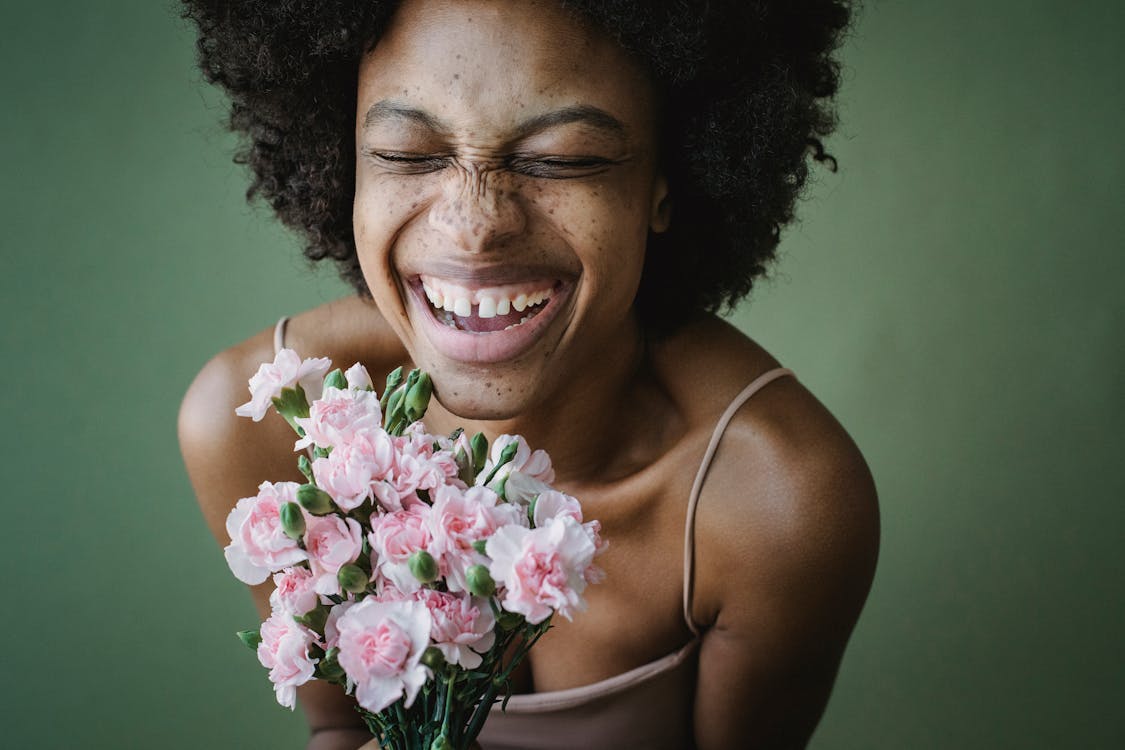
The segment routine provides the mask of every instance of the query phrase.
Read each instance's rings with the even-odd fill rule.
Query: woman
[[[264,479],[296,478],[289,426],[234,418],[249,375],[281,345],[343,364],[360,361],[374,374],[408,362],[432,373],[437,398],[426,418],[432,432],[518,433],[552,454],[559,488],[578,497],[611,544],[598,561],[608,575],[589,592],[589,612],[554,627],[535,648],[506,713],[495,709],[480,739],[483,747],[804,747],[823,710],[844,648],[870,586],[877,551],[878,517],[873,482],[856,447],[830,414],[766,351],[712,313],[744,296],[771,256],[805,178],[808,155],[825,159],[819,138],[831,131],[837,68],[829,56],[849,16],[841,2],[703,3],[698,7],[484,0],[415,0],[343,10],[336,4],[222,4],[191,1],[188,12],[200,26],[201,65],[232,97],[231,127],[250,136],[244,158],[255,171],[251,194],[264,195],[285,222],[305,233],[310,258],[334,258],[359,294],[296,315],[213,358],[194,381],[181,408],[180,431],[185,459],[205,516],[223,543],[226,513]],[[369,740],[345,695],[316,683],[298,692],[311,728],[310,748],[354,748]],[[268,613],[267,590],[254,591],[258,606]]]

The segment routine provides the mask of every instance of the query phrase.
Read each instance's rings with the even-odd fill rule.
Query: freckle
[[[459,74],[454,74],[453,76],[454,80],[459,80],[460,76]]]
[[[491,388],[493,384],[491,381],[487,381],[485,384],[486,389],[487,388]]]
[[[458,396],[459,394],[458,392],[454,391],[453,394],[454,396]]]

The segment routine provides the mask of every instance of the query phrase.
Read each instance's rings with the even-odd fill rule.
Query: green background
[[[822,172],[783,244],[783,263],[735,320],[787,364],[839,416],[867,455],[880,489],[884,528],[880,568],[813,748],[1115,748],[1125,746],[1122,425],[1125,118],[1125,5],[1114,2],[1005,2],[870,2],[844,52],[843,126],[829,144],[842,166],[838,174]],[[329,269],[310,275],[292,238],[241,199],[246,177],[228,160],[233,142],[221,129],[221,102],[193,69],[193,38],[168,2],[44,3],[32,10],[5,8],[0,56],[0,203],[2,207],[3,429],[3,746],[15,748],[300,748],[302,719],[276,706],[264,673],[231,633],[256,621],[249,599],[230,573],[197,512],[175,443],[175,411],[192,376],[210,355],[292,313],[343,293]]]

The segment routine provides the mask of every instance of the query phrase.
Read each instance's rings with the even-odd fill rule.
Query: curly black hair
[[[848,0],[559,0],[606,31],[643,64],[653,78],[661,101],[661,159],[670,184],[672,219],[669,231],[650,236],[637,304],[641,319],[651,331],[669,331],[686,317],[684,312],[721,312],[745,297],[775,254],[782,228],[794,218],[795,204],[807,181],[811,158],[836,169],[821,140],[837,127],[833,99],[839,87],[840,65],[833,56],[853,15]],[[229,127],[246,138],[234,161],[249,165],[253,176],[246,198],[264,197],[284,224],[305,235],[305,255],[313,261],[331,258],[359,294],[370,296],[358,264],[352,224],[355,165],[353,133],[360,57],[375,45],[398,2],[326,0],[184,0],[184,16],[198,25],[197,59],[206,79],[226,90],[230,98]],[[678,305],[659,304],[674,288]]]

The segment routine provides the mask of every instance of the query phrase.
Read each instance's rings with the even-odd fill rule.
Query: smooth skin
[[[586,517],[600,519],[610,549],[597,560],[607,573],[605,582],[588,589],[589,610],[569,622],[561,619],[533,650],[516,692],[561,690],[603,680],[669,654],[692,639],[682,615],[683,528],[691,483],[718,417],[743,386],[779,362],[732,326],[710,316],[698,318],[664,340],[647,341],[631,308],[649,235],[675,220],[674,186],[666,185],[656,161],[653,96],[643,73],[611,39],[562,12],[555,3],[407,0],[379,44],[361,62],[356,123],[357,179],[354,220],[360,261],[375,302],[351,296],[293,316],[285,343],[303,356],[329,356],[339,367],[362,361],[376,378],[401,364],[422,366],[433,375],[437,396],[426,423],[436,433],[461,425],[487,434],[518,433],[551,452],[559,488],[581,499]],[[877,556],[879,525],[874,482],[857,447],[833,417],[795,378],[773,381],[745,404],[728,428],[703,489],[697,519],[693,618],[704,627],[694,712],[698,748],[797,748],[805,746],[824,709],[845,647],[869,589]],[[207,523],[225,546],[225,518],[239,498],[254,495],[261,480],[298,480],[291,428],[272,412],[261,424],[234,417],[234,407],[247,400],[246,379],[272,355],[272,327],[214,357],[200,372],[181,405],[179,433],[186,464]],[[549,323],[520,353],[502,362],[465,361],[431,340],[415,283],[419,274],[437,274],[470,285],[549,277],[558,283],[560,302]],[[346,697],[336,688],[313,683],[297,691],[312,731],[310,749],[375,748]],[[269,612],[267,584],[252,590],[263,617]]]

